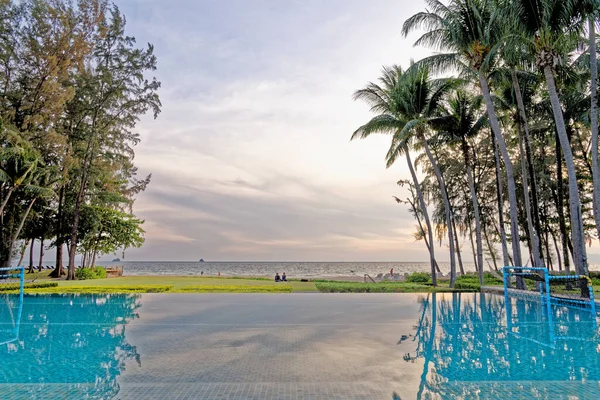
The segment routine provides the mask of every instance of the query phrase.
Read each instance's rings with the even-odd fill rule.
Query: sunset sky
[[[142,248],[127,250],[127,260],[305,260],[382,260],[407,261],[427,259],[424,244],[413,241],[414,223],[405,206],[396,204],[391,196],[404,194],[395,181],[409,176],[403,160],[387,171],[383,159],[390,139],[378,136],[361,142],[349,142],[351,133],[371,117],[367,105],[352,101],[353,92],[378,77],[382,66],[397,63],[404,65],[427,54],[427,50],[411,47],[415,37],[403,38],[399,33],[402,22],[424,6],[421,2],[345,0],[236,0],[172,1],[156,0],[123,0],[118,3],[127,18],[127,30],[141,45],[153,42],[160,66],[155,76],[163,83],[160,93],[163,106],[159,119],[144,118],[138,127],[143,142],[136,148],[136,162],[142,174],[153,173],[152,183],[136,202],[135,213],[145,220],[146,242]]]

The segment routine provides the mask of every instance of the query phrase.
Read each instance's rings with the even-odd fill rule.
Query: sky
[[[428,50],[411,46],[416,36],[402,37],[399,31],[404,20],[425,7],[421,1],[375,0],[169,0],[120,0],[116,2],[127,19],[126,33],[136,38],[139,45],[153,43],[159,64],[155,75],[161,82],[162,112],[156,120],[146,115],[136,127],[143,141],[136,148],[136,162],[141,175],[152,174],[151,184],[138,198],[133,212],[145,221],[146,241],[142,249],[127,249],[125,260],[131,260],[312,261],[427,261],[424,243],[414,241],[415,223],[406,206],[397,204],[391,196],[407,196],[395,182],[409,176],[404,160],[386,170],[384,160],[390,137],[380,136],[353,142],[348,141],[353,131],[372,117],[366,104],[351,100],[353,92],[379,77],[382,65],[398,64],[405,65],[428,54]]]

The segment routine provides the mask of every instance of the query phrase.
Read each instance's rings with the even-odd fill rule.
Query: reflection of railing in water
[[[508,313],[504,296],[480,294],[437,294],[437,300],[434,293],[433,298],[424,301],[414,335],[398,342],[406,347],[413,339],[419,342],[415,352],[406,353],[404,359],[408,362],[422,362],[422,372],[417,399],[425,398],[429,394],[436,398],[460,398],[466,393],[480,393],[478,398],[484,399],[533,397],[535,393],[547,395],[555,388],[565,388],[559,393],[584,392],[600,399],[600,388],[591,384],[600,379],[600,358],[596,356],[599,339],[595,315],[579,308],[550,307],[553,325],[548,325],[546,306],[540,308],[541,301],[520,301],[517,308],[514,299]],[[507,315],[512,319],[512,324],[521,328],[515,335],[507,333],[511,330],[503,323]],[[550,331],[558,338],[559,346],[549,345]],[[532,340],[521,340],[520,334],[528,335]]]
[[[505,299],[505,313],[508,333],[516,338],[530,341],[534,343],[552,348],[555,348],[558,341],[572,340],[579,341],[585,341],[590,339],[585,337],[569,335],[557,335],[555,331],[560,321],[554,322],[554,310],[566,309],[569,313],[575,310],[589,317],[592,329],[588,329],[590,333],[595,332],[597,325],[595,308],[587,308],[581,307],[577,304],[571,305],[567,303],[556,301],[551,297],[549,302],[545,297],[533,296],[523,296],[506,291],[504,295]],[[539,305],[541,313],[539,322],[531,323],[513,323],[513,298],[515,301],[515,306],[518,310],[519,302],[527,301],[529,306],[533,304]],[[545,342],[543,339],[539,328],[537,329],[535,338],[524,335],[520,333],[521,330],[527,330],[528,327],[540,328],[547,325],[548,336]],[[542,321],[545,317],[546,322]],[[516,328],[519,332],[515,332]]]
[[[13,282],[8,279],[14,278],[18,278],[19,286],[19,293],[16,317],[14,314],[13,309],[13,303],[12,296],[5,294],[6,298],[6,304],[12,327],[8,329],[0,329],[0,333],[6,333],[9,339],[0,337],[0,345],[8,344],[17,340],[19,335],[20,323],[22,313],[23,303],[24,275],[24,267],[10,267],[8,268],[0,268],[0,276],[5,283],[3,284],[13,284]]]

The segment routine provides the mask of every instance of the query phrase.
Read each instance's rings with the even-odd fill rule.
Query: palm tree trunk
[[[556,254],[557,258],[559,271],[562,271],[563,269],[560,251],[559,252],[559,248],[556,237],[553,231],[551,230],[550,229],[550,233],[552,237]]]
[[[485,101],[491,128],[494,133],[500,151],[504,162],[507,177],[508,191],[510,210],[510,216],[513,256],[513,260],[516,266],[522,266],[520,243],[520,237],[518,223],[516,188],[514,177],[513,166],[503,137],[501,133],[500,128],[492,101],[491,96],[486,77],[480,68],[478,74],[483,96]]]
[[[501,168],[498,151],[497,147],[496,142],[495,134],[492,132],[491,136],[492,140],[492,144],[494,149],[494,153],[496,174],[496,186],[497,196],[499,233],[500,237],[503,259],[503,266],[509,266],[509,255],[506,236],[504,223],[503,204],[503,200],[501,182]]]
[[[29,243],[30,239],[26,239],[26,240],[21,250],[20,255],[20,257],[17,266],[21,266],[23,261],[26,249]]]
[[[444,180],[438,165],[423,134],[419,133],[419,138],[425,149],[426,153],[435,173],[443,200],[445,210],[450,252],[450,282],[449,286],[453,288],[456,281],[456,264],[454,244],[453,224],[452,223],[453,218]]]
[[[557,172],[557,184],[556,205],[561,236],[561,241],[563,261],[567,274],[570,273],[569,244],[566,224],[564,212],[563,184],[562,161],[562,157],[558,134],[556,134],[555,143],[556,166]]]
[[[523,143],[523,139],[520,128],[518,128],[519,132],[519,147],[521,160],[522,178],[522,183],[523,189],[527,223],[531,244],[533,260],[533,266],[539,268],[544,266],[540,256],[540,239],[533,225],[533,219],[531,211],[531,203],[529,193],[529,187],[525,161],[525,157]],[[516,125],[520,127],[520,123]]]
[[[591,15],[588,19],[589,41],[590,64],[591,76],[591,112],[590,110],[591,126],[592,158],[593,198],[593,208],[598,238],[600,238],[600,177],[599,154],[598,125],[597,87],[598,71],[596,51],[595,17]]]
[[[520,123],[524,133],[524,142],[525,154],[529,175],[529,184],[531,188],[531,201],[533,213],[533,222],[535,230],[539,239],[542,231],[539,216],[540,214],[538,206],[537,185],[531,147],[529,127],[521,90],[515,69],[513,68],[511,71],[512,82],[518,107]],[[541,243],[538,239],[538,252],[542,267],[543,266],[544,260]]]
[[[44,237],[41,237],[40,240],[40,251],[39,256],[38,271],[40,271],[41,272],[43,268],[43,264],[44,246]]]
[[[452,218],[452,227],[454,231],[455,246],[458,263],[460,274],[460,275],[464,275],[465,273],[464,266],[462,261],[461,246],[460,248],[458,229],[457,231],[455,220],[456,219]]]
[[[498,268],[496,260],[496,250],[492,244],[486,229],[486,223],[482,224],[483,232],[483,236],[485,237],[488,248],[488,250],[491,256],[494,266],[494,270],[498,272]]]
[[[578,274],[585,275],[589,274],[587,262],[587,258],[584,237],[584,231],[582,217],[581,204],[578,189],[575,165],[569,141],[567,136],[564,118],[559,100],[552,69],[550,65],[544,66],[544,72],[555,121],[556,127],[567,169],[569,190],[569,204],[571,220],[571,234],[574,250],[574,260],[575,268]]]
[[[415,216],[415,217],[418,223],[420,231],[424,233],[426,232],[425,228],[422,223],[419,215],[416,211]],[[428,239],[427,235],[424,234],[423,238],[426,245],[426,247],[429,253],[431,251],[430,247],[430,243]],[[435,270],[438,273],[442,272],[441,271],[438,264],[437,265],[437,261],[433,260],[435,261]],[[409,202],[411,206],[414,210],[417,210],[417,206],[409,200]]]
[[[33,269],[34,267],[33,263],[34,263],[33,259],[34,253],[34,247],[35,239],[34,237],[31,241],[29,255],[29,262],[28,271],[29,273],[33,273]]]
[[[421,212],[425,220],[429,242],[428,248],[430,256],[432,283],[435,287],[437,285],[436,268],[437,264],[435,258],[434,249],[433,232],[427,208],[421,188],[415,171],[413,166],[408,147],[406,146],[404,150],[415,189],[420,204]]]
[[[476,269],[479,273],[480,285],[484,285],[483,264],[483,251],[481,227],[480,214],[472,171],[469,158],[469,147],[465,137],[463,135],[462,140],[462,147],[463,153],[469,185],[475,220],[476,246],[477,246],[477,258]]]

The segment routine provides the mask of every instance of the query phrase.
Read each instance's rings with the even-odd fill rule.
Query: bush
[[[93,270],[89,268],[80,268],[75,271],[75,277],[79,280],[83,280],[94,279],[97,277],[96,276]]]
[[[457,281],[454,287],[454,289],[462,291],[468,291],[479,292],[480,290],[480,286],[479,284],[464,282],[459,282]]]
[[[427,283],[431,281],[431,275],[427,273],[423,272],[414,272],[416,273],[409,274],[406,279],[406,282],[417,283]]]
[[[590,271],[589,273],[589,277],[593,279],[600,279],[600,271]]]
[[[94,268],[95,276],[96,274],[96,279],[104,279],[107,277],[107,273],[105,268],[98,266]]]
[[[83,268],[77,269],[75,273],[75,277],[79,280],[100,279],[105,279],[107,275],[105,268],[101,267],[95,267],[94,269],[88,268]]]
[[[25,289],[38,288],[49,288],[58,286],[58,282],[33,282],[29,283],[25,283],[24,286]],[[20,287],[20,283],[11,283],[4,285],[0,285],[0,292],[7,291],[19,291]]]

